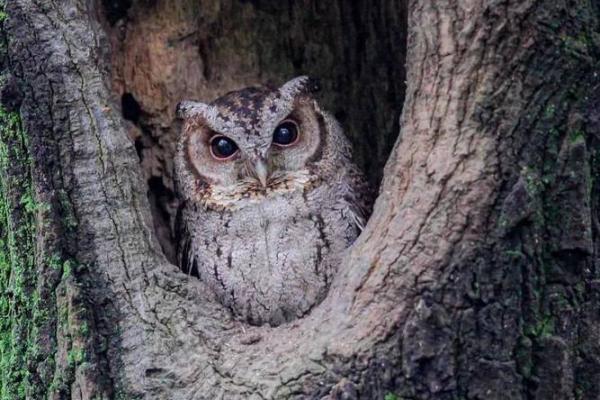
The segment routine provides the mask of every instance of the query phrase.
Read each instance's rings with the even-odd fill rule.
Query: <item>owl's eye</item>
[[[288,120],[284,122],[277,126],[273,134],[273,143],[280,146],[289,146],[293,144],[297,141],[298,137],[298,127],[296,123]]]
[[[210,143],[210,147],[212,155],[216,158],[220,160],[225,160],[230,158],[238,152],[238,148],[234,141],[224,136],[216,136],[211,139]]]

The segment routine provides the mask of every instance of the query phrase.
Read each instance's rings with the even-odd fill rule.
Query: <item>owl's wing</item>
[[[195,258],[192,253],[191,238],[191,232],[188,228],[183,216],[186,206],[186,202],[183,202],[178,208],[175,221],[175,238],[177,246],[177,258],[179,266],[183,272],[192,275],[197,271],[195,264]]]
[[[357,167],[352,166],[348,172],[349,189],[345,197],[348,204],[352,218],[361,232],[363,230],[371,213],[374,200],[374,193],[370,185],[363,174],[359,171]]]

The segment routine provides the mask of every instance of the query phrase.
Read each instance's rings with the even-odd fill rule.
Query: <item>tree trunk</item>
[[[0,114],[0,329],[0,399],[216,399],[220,398],[411,399],[600,399],[599,188],[597,182],[600,141],[600,5],[594,1],[540,0],[375,1],[287,2],[219,0],[180,1],[2,0],[2,110]],[[383,177],[372,217],[342,265],[326,299],[306,318],[274,328],[249,326],[232,318],[210,295],[198,279],[183,274],[173,264],[172,216],[178,200],[172,184],[172,151],[178,127],[173,115],[175,103],[184,98],[208,100],[231,89],[271,80],[279,83],[298,73],[321,75],[325,84],[323,100],[348,129],[360,162],[375,185]]]

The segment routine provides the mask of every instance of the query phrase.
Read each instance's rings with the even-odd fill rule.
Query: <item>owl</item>
[[[275,326],[304,316],[323,300],[347,249],[360,233],[370,209],[370,192],[363,176],[352,161],[350,144],[336,120],[320,108],[312,94],[319,88],[315,80],[302,76],[289,81],[279,88],[251,87],[228,93],[209,104],[185,101],[178,104],[177,114],[183,121],[175,158],[176,182],[182,201],[176,220],[179,260],[182,270],[199,278],[213,291],[217,299],[237,317],[253,325],[267,324]]]

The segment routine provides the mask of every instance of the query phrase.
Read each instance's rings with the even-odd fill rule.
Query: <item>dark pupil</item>
[[[285,145],[292,143],[296,140],[297,134],[297,130],[296,125],[290,122],[286,122],[276,127],[273,137],[273,141],[278,144]]]
[[[230,156],[234,154],[237,150],[237,146],[232,140],[225,137],[220,137],[212,140],[212,146],[213,152],[217,157],[221,158],[225,158]]]

